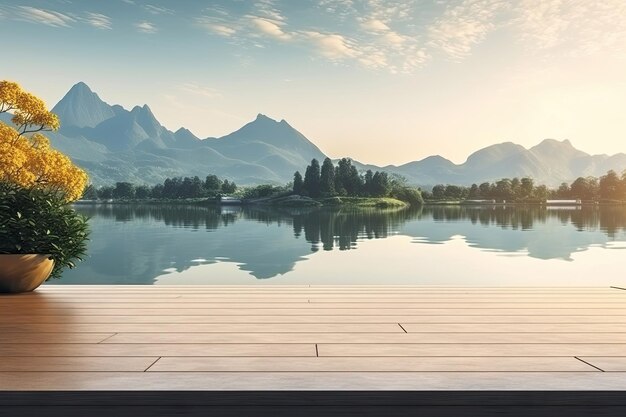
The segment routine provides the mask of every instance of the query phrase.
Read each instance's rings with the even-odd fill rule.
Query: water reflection
[[[99,205],[95,206],[77,206],[78,210],[91,218],[92,233],[88,260],[77,269],[66,273],[60,283],[152,283],[166,272],[181,273],[201,265],[213,265],[226,262],[236,265],[238,271],[262,279],[291,274],[297,263],[312,259],[316,252],[355,249],[365,240],[384,239],[394,235],[409,236],[413,242],[393,250],[405,255],[408,262],[419,253],[419,244],[428,243],[444,246],[461,236],[469,247],[508,255],[519,254],[538,259],[562,259],[571,261],[573,253],[584,251],[591,246],[608,247],[611,242],[626,241],[626,210],[622,207],[586,207],[571,209],[548,209],[537,207],[489,207],[441,206],[396,210],[320,209],[291,210],[287,209],[229,207],[225,208],[169,205]],[[385,262],[380,259],[358,258],[359,263]]]

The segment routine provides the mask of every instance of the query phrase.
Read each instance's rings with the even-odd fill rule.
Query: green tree
[[[527,199],[531,197],[533,193],[534,187],[534,183],[533,179],[528,177],[525,177],[521,179],[520,186],[520,190],[519,197],[522,199]]]
[[[144,185],[140,185],[142,186],[137,186],[135,190],[135,198],[138,199],[145,199],[149,198],[151,194],[151,190],[148,186]]]
[[[471,199],[480,199],[481,197],[480,189],[479,189],[478,185],[474,183],[474,184],[471,185],[469,192],[468,198]]]
[[[384,197],[388,196],[391,189],[387,172],[382,172],[376,171],[372,177],[370,191],[370,195],[374,197]]]
[[[480,196],[481,194],[482,198],[493,198],[493,192],[492,192],[494,187],[488,182],[484,182],[479,185]]]
[[[162,184],[158,184],[151,188],[150,197],[158,199],[163,198],[164,198],[163,192],[164,188],[164,185]]]
[[[373,179],[374,175],[372,171],[373,170],[368,169],[365,173],[363,179],[364,183],[363,187],[363,191],[366,196],[372,196],[374,195],[373,186]]]
[[[495,189],[496,195],[499,199],[506,200],[511,200],[513,197],[513,192],[512,187],[511,180],[507,178],[504,178],[496,182],[496,186]]]
[[[103,199],[107,200],[113,198],[113,192],[114,188],[110,186],[103,186],[105,187],[101,187],[98,191],[98,198]]]
[[[312,159],[311,164],[307,166],[303,183],[303,188],[311,198],[316,198],[320,196],[320,167],[318,159]]]
[[[222,182],[221,188],[221,192],[225,194],[232,194],[236,192],[237,188],[235,182],[230,182],[226,179]]]
[[[615,171],[611,170],[605,175],[600,178],[599,185],[600,197],[604,199],[620,199],[623,197],[621,192],[622,184],[620,179]]]
[[[451,199],[454,200],[458,200],[462,199],[463,195],[463,188],[459,186],[453,185],[447,185],[444,192],[445,198]]]
[[[571,190],[569,185],[565,182],[560,184],[559,188],[556,190],[555,194],[557,198],[562,199],[567,199],[571,197]]]
[[[546,186],[545,185],[541,185],[534,188],[534,198],[544,201],[548,198],[548,190]]]
[[[445,198],[445,194],[446,186],[442,184],[437,184],[439,185],[435,185],[432,189],[432,197],[437,200],[441,200]]]
[[[303,191],[303,179],[299,171],[294,172],[293,189],[293,193],[299,195],[301,195]]]
[[[521,188],[521,182],[519,178],[516,177],[511,180],[511,190],[512,198],[517,200],[521,198],[522,191]]]
[[[113,198],[120,199],[131,199],[135,197],[135,189],[134,185],[128,182],[117,182],[113,191]]]
[[[325,158],[322,165],[321,169],[320,180],[320,194],[323,196],[331,196],[335,195],[335,168],[330,158]]]
[[[210,174],[206,176],[205,180],[204,185],[205,190],[212,194],[214,194],[220,191],[222,183],[221,182],[219,178],[215,175]]]

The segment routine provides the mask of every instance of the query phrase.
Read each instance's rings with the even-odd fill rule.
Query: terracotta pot
[[[0,293],[15,293],[32,291],[44,282],[50,275],[54,266],[54,261],[49,259],[49,255],[33,254],[0,254]]]

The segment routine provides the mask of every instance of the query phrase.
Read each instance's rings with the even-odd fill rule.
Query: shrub
[[[25,188],[9,183],[0,183],[0,254],[47,254],[56,262],[50,278],[59,278],[66,267],[73,268],[76,260],[81,260],[85,253],[89,230],[86,218],[74,211],[58,193],[37,189]]]
[[[392,197],[410,204],[412,206],[419,206],[423,204],[424,200],[423,200],[421,192],[417,189],[410,187],[398,187],[393,189],[391,193]]]

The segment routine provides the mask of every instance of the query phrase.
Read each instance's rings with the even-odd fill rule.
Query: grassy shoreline
[[[293,196],[288,196],[269,198],[242,200],[240,202],[223,204],[218,199],[212,198],[176,199],[131,199],[109,200],[78,200],[74,204],[80,205],[105,205],[109,204],[116,205],[163,204],[180,205],[202,205],[207,206],[220,205],[263,206],[286,207],[350,207],[373,208],[397,208],[408,207],[408,203],[392,198],[350,197],[337,197],[313,199],[307,197]]]

